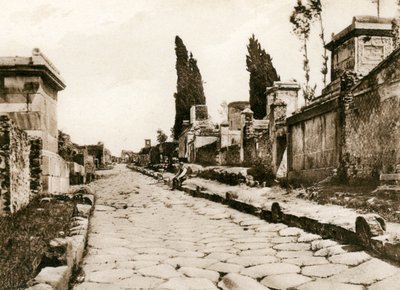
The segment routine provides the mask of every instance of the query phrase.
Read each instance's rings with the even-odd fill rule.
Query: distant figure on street
[[[173,176],[172,183],[172,190],[176,189],[181,187],[183,181],[187,179],[187,175],[186,177],[187,171],[187,167],[186,169],[183,165],[183,162],[180,162],[178,171],[174,177]]]

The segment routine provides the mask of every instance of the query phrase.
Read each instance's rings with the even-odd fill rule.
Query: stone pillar
[[[241,138],[240,159],[241,164],[244,160],[244,148],[247,137],[248,138],[252,135],[253,131],[253,111],[249,108],[247,108],[241,112]]]

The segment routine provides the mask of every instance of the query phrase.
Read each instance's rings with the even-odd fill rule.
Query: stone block
[[[68,290],[68,284],[71,272],[70,268],[67,266],[61,266],[59,267],[46,267],[41,270],[34,280],[35,280],[35,282],[41,283],[48,284],[54,288],[54,290]]]

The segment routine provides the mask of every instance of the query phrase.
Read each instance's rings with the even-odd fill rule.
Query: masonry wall
[[[199,148],[196,149],[196,158],[195,163],[201,164],[204,165],[216,165],[217,143],[218,142],[213,142],[215,143],[208,144]]]
[[[328,102],[314,106],[288,119],[288,176],[289,180],[307,183],[315,182],[323,179],[333,174],[333,170],[339,168],[339,141],[340,137],[339,124],[339,106],[338,99],[334,99]]]
[[[232,145],[230,146],[224,147],[220,149],[220,161],[221,165],[224,165],[237,166],[241,165],[240,156],[240,146],[238,145]]]
[[[29,158],[30,150],[30,142],[26,133],[16,127],[12,121],[5,115],[0,116],[0,182],[1,186],[0,193],[0,214],[14,213],[28,204],[30,199],[30,162]]]
[[[39,138],[30,138],[30,152],[29,156],[30,162],[30,187],[32,196],[34,196],[38,194],[42,191],[42,183],[41,179],[42,169],[42,151],[43,147],[42,140]]]
[[[245,166],[250,166],[256,163],[261,163],[271,167],[272,163],[272,148],[268,132],[264,132],[266,133],[250,138],[244,140],[243,145],[243,153],[244,159],[242,164]]]
[[[400,52],[398,49],[379,69],[374,71],[359,84],[347,97],[348,101],[345,106],[345,142],[343,152],[343,167],[350,183],[369,182],[378,182],[380,173],[394,173],[396,165],[400,164],[400,72],[398,68],[400,67]]]

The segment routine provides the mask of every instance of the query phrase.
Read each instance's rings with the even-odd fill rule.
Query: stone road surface
[[[202,199],[193,198],[179,191],[171,191],[162,184],[155,184],[155,180],[119,166],[92,185],[97,193],[97,202],[91,222],[87,253],[83,263],[83,282],[74,286],[74,290],[125,289],[241,289],[246,290],[269,289],[371,289],[400,289],[400,269],[351,246],[340,244],[283,224],[271,224],[250,215],[241,213],[226,206]]]

